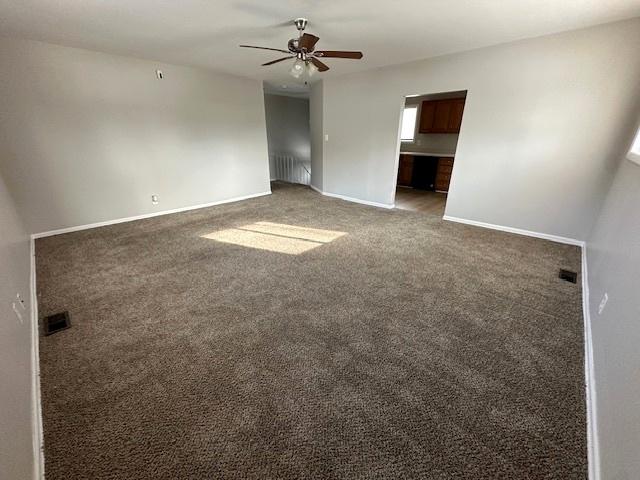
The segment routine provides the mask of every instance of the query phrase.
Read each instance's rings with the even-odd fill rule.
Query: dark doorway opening
[[[447,197],[450,187],[455,158],[455,154],[463,116],[467,91],[458,91],[424,95],[415,95],[405,97],[400,130],[400,154],[398,166],[395,203],[396,208],[421,211],[442,216],[445,210]]]

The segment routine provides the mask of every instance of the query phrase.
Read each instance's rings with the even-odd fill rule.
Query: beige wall
[[[324,131],[331,139],[324,144],[323,173],[325,191],[385,204],[392,203],[394,196],[400,116],[405,95],[467,90],[467,98],[446,213],[451,216],[581,240],[586,239],[610,182],[616,158],[611,153],[640,74],[640,19],[628,21],[534,39],[324,80]]]
[[[3,40],[0,44],[0,166],[29,232],[33,233],[167,210],[270,191],[263,92],[261,82],[200,70],[36,42]],[[160,204],[152,205],[151,194],[159,194]],[[164,73],[164,80],[157,80],[155,72],[159,67]]]
[[[8,480],[24,480],[33,478],[34,452],[32,443],[31,352],[30,279],[30,264],[29,239],[16,211],[15,207],[0,171],[0,478]],[[26,310],[17,305],[16,294],[20,294],[27,306]],[[21,322],[11,306],[15,303],[21,315]]]

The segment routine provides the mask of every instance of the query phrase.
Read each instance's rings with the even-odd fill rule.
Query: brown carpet
[[[72,315],[73,328],[41,339],[41,367],[47,479],[412,479],[584,479],[586,475],[586,435],[580,287],[556,278],[559,267],[580,271],[579,248],[447,222],[419,213],[362,206],[320,196],[306,187],[275,185],[273,195],[237,203],[41,239],[36,242],[39,309],[41,316],[68,309]]]

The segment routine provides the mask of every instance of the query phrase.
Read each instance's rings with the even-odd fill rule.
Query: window
[[[401,141],[410,142],[414,142],[415,129],[417,113],[417,106],[412,106],[410,107],[405,107],[403,113],[402,119],[401,134]]]
[[[640,165],[640,129],[639,129],[631,148],[628,153],[627,156],[628,159]]]

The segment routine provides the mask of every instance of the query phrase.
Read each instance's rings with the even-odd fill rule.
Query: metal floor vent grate
[[[60,331],[71,327],[69,314],[66,310],[65,312],[58,313],[48,316],[44,318],[44,335],[47,336]]]
[[[572,283],[577,283],[577,273],[569,270],[561,269],[560,268],[559,274],[559,278]]]

